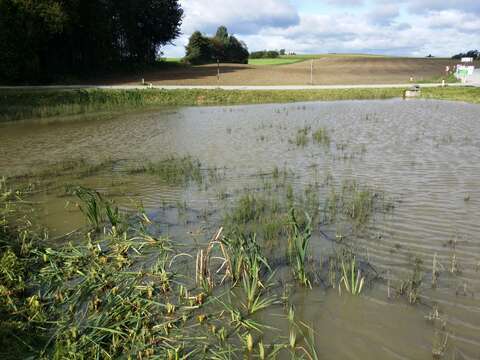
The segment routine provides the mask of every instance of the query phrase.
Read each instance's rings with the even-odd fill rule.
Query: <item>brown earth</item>
[[[408,83],[411,76],[417,81],[426,81],[442,76],[447,65],[451,66],[457,62],[447,59],[411,58],[353,57],[330,56],[314,59],[314,84],[319,85],[389,84]],[[231,64],[220,64],[220,81],[217,80],[217,65],[190,66],[173,66],[169,68],[152,71],[136,76],[126,76],[105,81],[111,84],[120,84],[139,83],[141,76],[148,82],[159,85],[302,85],[310,83],[310,59],[302,62],[292,64],[267,66]]]

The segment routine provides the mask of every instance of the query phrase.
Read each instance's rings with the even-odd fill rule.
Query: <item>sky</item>
[[[283,49],[301,54],[342,53],[364,53],[406,56],[450,56],[470,49],[480,49],[480,0],[398,0],[394,2],[385,0],[190,0],[179,0],[185,12],[182,27],[182,35],[162,49],[165,57],[183,57],[185,52],[184,48],[190,35],[197,30],[207,35],[213,35],[218,25],[225,25],[231,33],[246,43],[250,51],[269,49]]]

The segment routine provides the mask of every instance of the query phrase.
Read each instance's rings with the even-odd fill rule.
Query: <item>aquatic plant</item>
[[[265,199],[257,197],[253,194],[244,194],[238,201],[236,206],[230,215],[231,221],[237,224],[246,224],[250,222],[258,221],[263,214],[267,211],[267,203]]]
[[[76,158],[74,159],[68,159],[50,164],[47,169],[29,171],[15,176],[13,180],[20,181],[31,181],[40,182],[46,180],[50,180],[56,177],[60,177],[66,174],[70,174],[78,178],[82,178],[94,175],[101,171],[112,167],[115,162],[112,160],[107,158],[97,162],[92,162],[82,158]]]
[[[346,291],[353,295],[360,295],[364,287],[365,281],[365,277],[361,273],[360,269],[358,267],[355,257],[353,257],[350,262],[346,264],[342,259],[342,276],[340,280],[339,289],[340,291],[342,283],[344,286]]]
[[[394,207],[393,201],[385,196],[383,192],[373,190],[367,187],[359,185],[355,180],[344,181],[339,192],[334,186],[331,186],[330,191],[324,204],[324,222],[329,223],[339,220],[339,215],[346,219],[353,220],[356,227],[362,227],[368,222],[373,214],[378,212],[385,213],[392,211]]]
[[[318,129],[312,133],[312,137],[315,143],[327,146],[329,146],[331,141],[330,137],[328,133],[327,129],[322,127]]]
[[[104,220],[104,213],[102,204],[103,202],[102,198],[99,192],[79,186],[72,189],[71,192],[76,196],[77,196],[82,203],[78,205],[79,208],[83,213],[86,217],[89,223],[95,230],[99,230],[101,224]]]
[[[258,273],[254,273],[250,274],[245,271],[243,275],[242,282],[242,288],[246,299],[244,307],[249,315],[253,314],[266,308],[267,308],[276,302],[275,297],[271,296],[267,296],[263,294],[264,290],[268,287],[264,285],[260,279]]]
[[[422,266],[422,260],[417,257],[414,260],[413,268],[411,276],[407,280],[403,280],[400,284],[398,291],[399,295],[406,296],[410,304],[415,304],[419,299],[421,286],[423,281]]]
[[[306,127],[299,129],[297,132],[294,142],[298,147],[304,147],[308,144],[309,140],[308,135],[310,133],[311,129],[311,127]]]
[[[150,162],[144,165],[138,166],[129,170],[129,173],[133,174],[146,173],[152,175],[164,182],[171,185],[185,185],[190,182],[194,182],[201,185],[204,181],[204,178],[199,160],[195,160],[188,156],[180,158],[173,157],[157,162]]]
[[[222,243],[225,247],[226,251],[229,255],[228,259],[229,271],[232,279],[234,283],[240,280],[246,274],[251,277],[260,278],[260,273],[265,270],[271,270],[266,257],[262,253],[259,243],[257,242],[255,234],[251,235],[240,234],[236,232],[227,235],[222,239]]]
[[[85,216],[89,224],[93,230],[98,231],[105,221],[109,222],[111,226],[116,227],[125,224],[123,215],[120,213],[119,208],[110,201],[104,200],[101,194],[97,191],[80,186],[67,186],[67,192],[73,194],[80,200],[78,207]]]
[[[376,195],[368,189],[359,189],[355,182],[351,184],[344,184],[343,190],[348,192],[351,194],[345,199],[347,200],[344,205],[344,211],[348,216],[356,221],[361,224],[365,223],[373,212],[373,201]]]
[[[290,212],[290,233],[288,241],[289,243],[289,255],[294,274],[299,283],[304,286],[311,287],[311,283],[307,274],[306,267],[308,251],[308,247],[312,232],[311,224],[311,220],[307,213],[305,214],[306,220],[306,224],[303,226],[300,225],[295,214],[295,210],[293,207]]]

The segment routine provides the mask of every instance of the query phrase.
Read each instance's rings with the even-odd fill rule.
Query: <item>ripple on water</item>
[[[452,241],[456,240],[455,253],[461,269],[459,274],[442,273],[439,289],[426,291],[425,297],[436,304],[447,317],[451,332],[450,349],[472,359],[480,356],[480,273],[477,267],[480,261],[480,106],[454,102],[389,100],[385,101],[354,101],[296,104],[198,108],[188,108],[122,116],[112,120],[67,122],[50,124],[30,123],[0,126],[0,168],[4,174],[17,174],[45,167],[56,162],[79,157],[98,161],[107,158],[124,160],[116,169],[117,190],[122,188],[124,207],[132,206],[127,198],[134,197],[152,210],[159,209],[162,203],[187,200],[198,211],[218,204],[215,199],[220,188],[232,195],[246,187],[259,186],[255,174],[271,172],[274,166],[291,170],[291,181],[298,187],[311,183],[314,178],[321,183],[329,172],[337,183],[342,179],[355,179],[359,182],[384,191],[397,202],[393,217],[376,219],[365,236],[358,239],[359,246],[366,249],[371,261],[383,271],[391,271],[399,276],[409,276],[411,254],[422,257],[427,273],[435,253],[443,267],[448,268],[453,252]],[[431,359],[432,329],[422,317],[429,309],[408,307],[402,301],[385,301],[384,287],[380,287],[361,299],[340,298],[332,291],[326,295],[315,292],[299,294],[299,302],[304,304],[300,317],[315,320],[321,358],[368,359]],[[206,166],[224,167],[226,176],[217,187],[206,191],[184,190],[167,186],[150,177],[131,177],[123,171],[130,164],[163,159],[171,154],[195,156]],[[327,128],[333,141],[327,149],[311,142],[302,148],[292,143],[298,129],[306,126]],[[61,221],[63,225],[51,224],[64,230],[73,223],[62,218],[63,198],[48,197],[41,200],[50,208],[49,222]],[[104,189],[112,188],[112,174],[104,174],[93,182]],[[327,189],[322,188],[319,193],[325,197]],[[466,295],[458,291],[464,288],[468,290]]]

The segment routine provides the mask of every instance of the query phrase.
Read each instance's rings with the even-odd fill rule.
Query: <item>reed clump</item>
[[[322,127],[321,127],[312,133],[312,137],[315,143],[322,145],[329,146],[331,142],[331,139],[327,129]]]
[[[250,192],[243,195],[236,201],[234,207],[224,216],[224,222],[227,228],[245,234],[256,234],[263,240],[273,242],[282,238],[287,233],[288,211],[277,198],[269,198]]]
[[[308,136],[311,131],[311,126],[307,126],[305,127],[297,130],[297,133],[295,139],[290,141],[292,143],[296,144],[297,147],[305,147],[309,142],[309,138]]]
[[[421,292],[421,288],[423,283],[423,270],[422,266],[423,262],[420,258],[416,257],[413,262],[413,268],[411,274],[409,278],[400,282],[400,285],[397,291],[400,296],[406,297],[409,303],[413,305],[417,303],[420,299]]]
[[[140,174],[144,173],[152,175],[164,182],[171,185],[185,185],[194,182],[201,185],[204,181],[205,176],[202,172],[201,164],[199,160],[195,160],[188,156],[184,157],[171,157],[165,160],[157,162],[151,162],[128,170],[130,174]]]
[[[387,198],[384,193],[358,184],[354,179],[349,181],[344,181],[339,190],[332,186],[324,205],[324,222],[329,223],[337,221],[340,217],[353,220],[356,225],[365,225],[375,213],[386,213],[391,212],[394,208],[394,204],[392,200]]]

